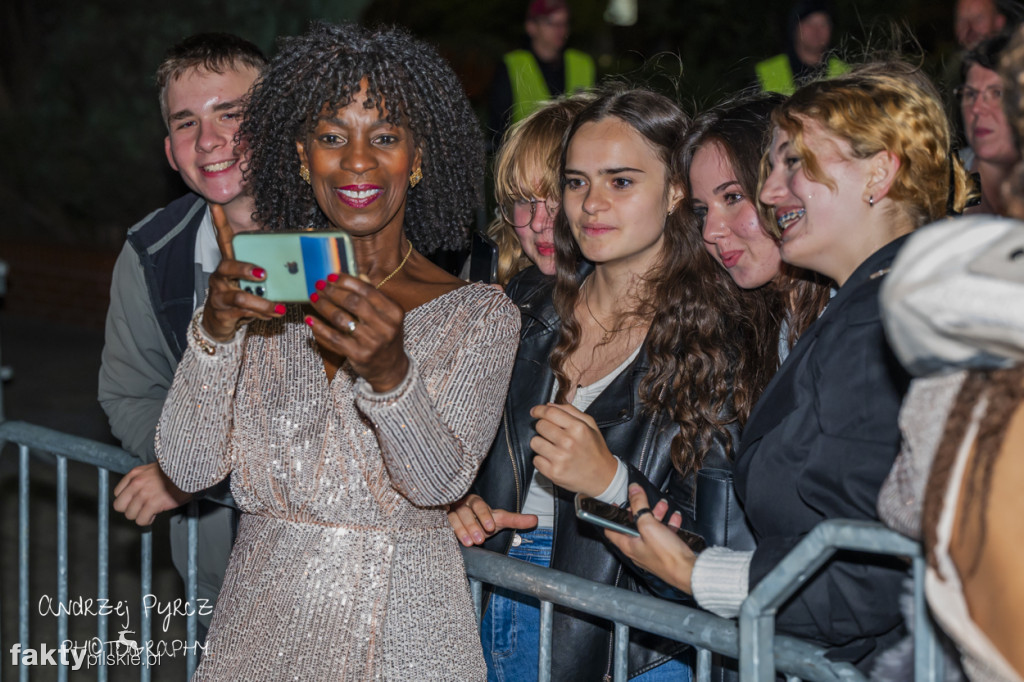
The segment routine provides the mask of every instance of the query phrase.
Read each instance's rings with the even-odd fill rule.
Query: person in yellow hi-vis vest
[[[595,81],[595,66],[592,57],[578,50],[564,48],[569,34],[570,12],[565,0],[531,0],[527,9],[525,24],[528,46],[504,54],[503,63],[497,67],[490,94],[488,123],[493,135],[492,147],[496,148],[509,125],[524,118],[538,108],[542,102],[591,87]]]
[[[849,71],[848,65],[835,56],[826,58],[832,35],[832,15],[826,0],[802,0],[794,5],[790,14],[787,29],[788,46],[786,52],[759,62],[755,68],[760,88],[766,92],[777,92],[787,95],[792,94],[798,84],[822,76],[831,78]]]

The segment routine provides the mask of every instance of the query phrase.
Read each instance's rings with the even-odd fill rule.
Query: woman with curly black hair
[[[430,48],[398,30],[371,32],[358,27],[317,24],[305,36],[288,39],[252,93],[240,134],[252,153],[246,174],[256,199],[256,218],[267,230],[332,229],[349,233],[360,277],[336,273],[317,283],[308,306],[276,304],[239,289],[239,280],[262,281],[267,273],[258,265],[233,260],[229,226],[216,217],[223,260],[211,279],[208,301],[193,321],[192,332],[161,420],[157,448],[162,467],[183,490],[201,490],[228,476],[243,518],[197,679],[483,679],[485,672],[460,553],[442,508],[465,493],[494,435],[518,337],[519,313],[503,294],[485,285],[461,283],[431,263],[417,251],[460,247],[475,204],[482,148],[476,122],[451,68]]]

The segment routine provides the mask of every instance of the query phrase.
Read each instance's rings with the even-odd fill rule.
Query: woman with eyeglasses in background
[[[1003,98],[1006,82],[998,70],[999,57],[1007,45],[1010,36],[1001,34],[981,42],[964,56],[961,69],[963,83],[956,91],[965,132],[969,148],[960,152],[967,169],[980,175],[981,193],[980,204],[966,209],[964,213],[1007,215],[1006,208],[1001,193],[1002,184],[1011,174],[1021,157],[1012,129],[1003,107]]]

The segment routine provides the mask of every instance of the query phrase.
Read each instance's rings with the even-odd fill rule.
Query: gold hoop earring
[[[300,168],[299,174],[302,179],[306,184],[310,184],[310,172],[308,168],[304,164]]]
[[[410,184],[410,188],[414,188],[423,178],[423,174],[421,168],[417,167],[411,174],[409,180]]]

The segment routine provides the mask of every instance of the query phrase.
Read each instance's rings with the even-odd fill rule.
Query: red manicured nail
[[[326,283],[322,280],[318,280],[315,284],[315,288],[319,290],[323,290],[326,286]]]
[[[312,316],[305,316],[304,320],[306,324],[312,327],[313,325],[313,320]]]
[[[252,276],[258,279],[262,279],[265,277],[266,273],[264,269],[260,267],[255,267],[252,271]]]
[[[319,297],[319,295],[315,292],[310,295],[310,300],[314,303],[318,301]]]
[[[339,275],[335,273],[331,273],[327,276],[327,280],[332,283],[337,282],[339,278]]]
[[[274,309],[275,313],[281,315],[285,314],[286,310],[286,306],[282,303],[278,303],[275,307]]]

